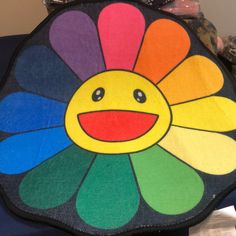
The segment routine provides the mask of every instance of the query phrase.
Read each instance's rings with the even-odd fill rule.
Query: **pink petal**
[[[115,3],[108,6],[103,9],[99,16],[98,25],[99,33],[104,56],[107,69],[125,69],[132,70],[140,47],[144,33],[145,27],[145,20],[141,12],[135,7],[129,4],[123,3]]]

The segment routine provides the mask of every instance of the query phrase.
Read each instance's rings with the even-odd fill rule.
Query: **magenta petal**
[[[141,12],[135,7],[129,4],[123,3],[115,3],[108,6],[103,9],[99,16],[98,25],[100,37],[101,42],[106,65],[107,69],[123,69],[132,70],[141,44],[145,29],[145,20]]]
[[[52,24],[50,31],[50,41],[53,48],[58,54],[78,76],[83,81],[87,79],[93,75],[105,70],[103,58],[100,46],[96,27],[94,23],[90,17],[86,14],[80,11],[69,11],[57,17]]]

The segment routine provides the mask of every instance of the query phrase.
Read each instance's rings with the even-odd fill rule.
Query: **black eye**
[[[141,90],[140,89],[136,89],[135,91],[134,89],[133,95],[137,102],[142,103],[144,103],[146,101],[146,97],[145,93]]]
[[[93,93],[92,96],[92,100],[96,102],[100,101],[104,96],[105,94],[105,90],[104,89],[100,87],[101,88],[97,88]]]

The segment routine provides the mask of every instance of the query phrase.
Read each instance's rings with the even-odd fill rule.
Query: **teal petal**
[[[189,211],[195,207],[200,201],[204,192],[204,185],[202,180],[195,170],[178,160],[173,156],[158,146],[155,146],[142,152],[131,154],[131,158],[143,198],[153,209],[161,213],[172,215],[181,214]]]
[[[140,198],[131,166],[129,158],[127,155],[97,155],[97,156],[78,194],[76,206],[79,216],[88,224],[96,228],[111,229],[119,228],[129,222],[138,210]]]
[[[34,169],[27,174],[23,180],[20,185],[20,197],[23,202],[27,205],[33,208],[46,209],[53,208],[64,203],[70,199],[70,198],[75,192],[88,169],[92,161],[95,154],[86,151],[81,149],[74,145],[73,145],[53,157],[49,160],[38,167]]]

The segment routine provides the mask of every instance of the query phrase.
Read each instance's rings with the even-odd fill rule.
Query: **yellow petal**
[[[212,61],[206,57],[197,55],[198,56],[193,56],[187,59],[179,66],[169,75],[158,84],[158,86],[162,91],[170,104],[175,104],[188,101],[199,98],[205,97],[213,94],[220,90],[223,86],[224,80],[222,73],[218,66]]]
[[[204,130],[220,132],[226,132],[231,131],[236,129],[236,103],[229,99],[223,97],[211,96],[212,97],[205,98],[190,102],[177,105],[171,107],[173,116],[173,120],[172,124],[179,126],[199,129]]]
[[[193,130],[184,128],[176,127],[172,126],[170,130],[163,140],[158,144],[177,157],[190,165],[195,168],[201,171],[209,174],[220,175],[227,174],[235,170],[236,166],[236,141],[224,135],[209,132]]]

